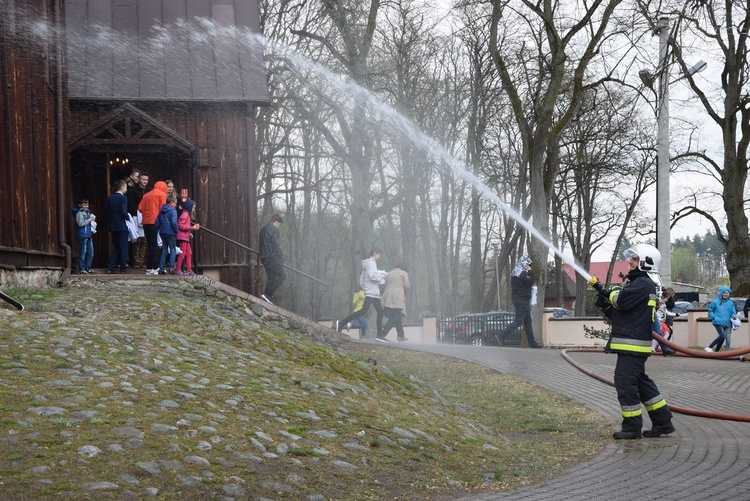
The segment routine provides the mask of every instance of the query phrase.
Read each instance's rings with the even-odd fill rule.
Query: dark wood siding
[[[164,53],[155,52],[153,35],[161,24],[201,15],[225,25],[258,31],[258,0],[16,0],[0,16],[0,168],[0,265],[63,266],[67,243],[75,247],[71,210],[83,195],[98,207],[98,222],[104,215],[103,204],[109,192],[107,183],[123,173],[107,165],[119,148],[147,166],[152,182],[164,178],[160,172],[174,178],[178,188],[188,188],[197,205],[197,220],[208,228],[253,248],[257,247],[254,152],[253,147],[255,106],[269,102],[260,46],[247,52],[241,40],[221,37],[205,42],[191,40],[187,32],[177,33]],[[115,132],[116,144],[77,142],[69,158],[58,153],[56,140],[90,136],[91,127],[128,102],[164,128],[158,132],[175,135],[175,141],[131,136],[131,144]],[[222,267],[221,280],[248,291],[250,284],[248,272],[239,267],[255,261],[247,252],[218,238],[197,233],[195,251],[199,264]],[[54,12],[61,10],[65,17],[67,47],[61,47],[68,60],[57,63],[58,39],[53,36]],[[106,223],[100,226],[94,259],[106,258],[108,250]],[[65,70],[67,79],[56,81],[57,69]],[[50,27],[45,35],[39,28],[45,23]],[[56,104],[61,99],[70,109]],[[58,84],[64,89],[57,95]]]
[[[64,264],[59,239],[57,212],[58,206],[58,173],[55,154],[56,109],[55,104],[56,72],[56,42],[51,28],[46,33],[31,29],[31,23],[41,20],[53,25],[54,0],[30,0],[23,2],[23,8],[4,9],[0,21],[0,117],[3,121],[0,130],[0,264],[21,266],[60,266]]]

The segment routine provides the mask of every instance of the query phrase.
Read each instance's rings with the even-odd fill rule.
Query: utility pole
[[[668,51],[669,17],[660,17],[656,30],[659,35],[659,54],[660,58],[659,85],[659,108],[658,113],[657,132],[656,227],[657,236],[656,245],[661,255],[661,265],[659,271],[664,287],[671,286],[671,246],[670,223],[670,169],[669,146],[670,137],[669,128],[669,72]]]

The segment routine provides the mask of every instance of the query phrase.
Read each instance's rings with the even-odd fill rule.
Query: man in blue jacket
[[[127,198],[125,194],[127,187],[127,183],[121,179],[115,180],[115,192],[107,198],[106,205],[109,227],[111,235],[113,249],[108,264],[108,273],[112,274],[115,267],[119,261],[120,269],[120,273],[125,274],[127,269],[128,247],[128,240],[129,234],[126,222],[128,217],[127,206]]]

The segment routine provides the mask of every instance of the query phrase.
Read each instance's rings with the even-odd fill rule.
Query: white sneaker
[[[712,352],[715,350],[711,349],[713,348],[708,347],[704,348],[704,351],[708,352]]]
[[[147,275],[157,275],[159,274],[159,270],[157,269],[147,269],[146,272]]]

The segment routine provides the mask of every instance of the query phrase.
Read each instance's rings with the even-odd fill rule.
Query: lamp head
[[[707,62],[703,60],[699,60],[695,65],[688,69],[687,74],[689,76],[700,72],[704,70],[707,66]]]

